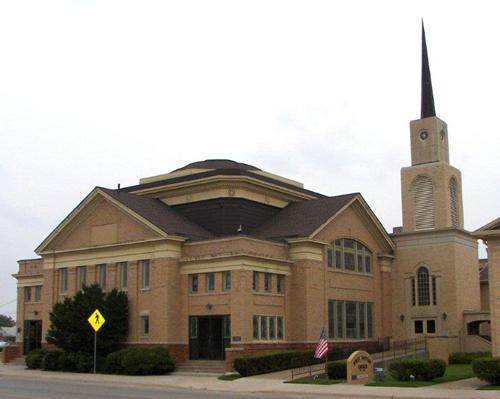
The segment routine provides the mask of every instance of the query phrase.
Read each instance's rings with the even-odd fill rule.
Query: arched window
[[[434,211],[433,188],[433,184],[431,178],[427,176],[419,175],[413,180],[411,188],[413,196],[415,219],[415,229],[418,230],[434,228]]]
[[[450,180],[449,184],[450,200],[451,222],[453,227],[458,227],[459,225],[458,205],[457,200],[457,182],[454,176]]]
[[[338,239],[333,242],[327,252],[328,262],[328,267],[347,271],[372,273],[372,252],[366,247],[358,241],[351,239]]]
[[[430,274],[429,270],[426,266],[422,266],[417,269],[416,276],[411,279],[412,301],[412,306],[426,306],[433,305],[437,304],[436,276]]]

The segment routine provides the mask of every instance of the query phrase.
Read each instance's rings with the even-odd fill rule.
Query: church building
[[[381,339],[404,340],[427,336],[429,350],[445,357],[442,352],[491,350],[491,343],[479,331],[490,319],[488,310],[481,310],[480,280],[477,253],[477,240],[482,234],[464,231],[461,172],[449,163],[447,124],[436,116],[424,32],[422,32],[422,95],[421,118],[410,123],[412,165],[401,169],[402,225],[389,234],[359,192],[330,197],[307,189],[302,183],[264,171],[255,166],[228,160],[209,160],[192,163],[166,174],[143,178],[134,186],[115,189],[97,187],[86,196],[35,250],[39,258],[19,261],[18,284],[18,343],[23,353],[44,345],[51,309],[55,303],[75,294],[82,286],[97,283],[106,291],[115,288],[127,292],[129,300],[129,328],[128,345],[161,345],[167,347],[177,363],[192,360],[231,360],[244,354],[313,347],[324,327],[332,345],[368,345]]]

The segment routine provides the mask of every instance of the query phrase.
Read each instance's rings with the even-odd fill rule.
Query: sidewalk
[[[327,386],[323,385],[287,384],[280,379],[275,379],[262,376],[247,377],[232,381],[221,381],[214,377],[191,376],[183,375],[149,376],[144,377],[92,374],[84,374],[27,370],[22,366],[0,365],[0,375],[33,380],[74,381],[80,383],[88,383],[127,386],[145,386],[158,388],[163,387],[167,388],[205,390],[225,392],[254,393],[282,393],[301,396],[314,395],[341,399],[368,398],[379,399],[386,398],[417,399],[475,399],[500,398],[500,391],[479,391],[468,389],[464,385],[460,389],[430,388],[403,388],[369,387],[341,384]]]

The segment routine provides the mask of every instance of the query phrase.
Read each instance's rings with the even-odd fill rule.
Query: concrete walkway
[[[346,399],[362,398],[441,399],[475,399],[500,398],[500,391],[478,391],[465,387],[452,389],[443,387],[421,388],[402,388],[368,387],[344,384],[328,385],[287,384],[282,380],[257,376],[230,381],[221,381],[214,377],[177,375],[136,377],[132,376],[103,375],[51,372],[36,370],[27,370],[22,366],[0,365],[0,382],[2,375],[18,378],[43,381],[57,380],[66,382],[73,381],[80,383],[88,383],[127,386],[141,386],[204,390],[224,392],[259,393],[282,393],[292,396],[308,397],[313,396],[327,396],[331,398]]]

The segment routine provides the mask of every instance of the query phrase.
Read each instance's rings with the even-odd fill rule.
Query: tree
[[[106,294],[102,290],[97,284],[85,287],[74,296],[54,305],[50,317],[51,325],[46,337],[48,343],[53,344],[68,352],[81,352],[93,354],[94,346],[94,331],[88,323],[88,318],[97,308],[101,312],[106,321],[97,334],[97,351],[100,356],[104,356],[120,348],[122,342],[126,340],[128,329],[128,299],[126,294],[115,289]]]
[[[4,315],[0,314],[0,327],[12,327],[16,324],[14,320],[9,316]]]

